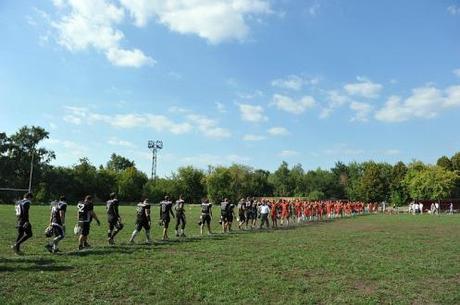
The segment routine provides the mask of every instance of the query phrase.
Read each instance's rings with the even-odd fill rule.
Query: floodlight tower
[[[157,177],[156,171],[157,169],[157,154],[159,149],[160,151],[163,147],[163,143],[161,140],[157,140],[153,141],[154,140],[149,140],[148,143],[148,147],[152,152],[152,161],[151,178],[152,180]]]

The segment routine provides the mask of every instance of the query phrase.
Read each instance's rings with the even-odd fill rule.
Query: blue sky
[[[307,169],[332,167],[336,161],[361,161],[371,159],[389,162],[419,160],[432,163],[441,155],[451,155],[460,150],[458,127],[460,116],[460,1],[396,1],[186,0],[56,0],[52,1],[0,1],[0,129],[10,134],[23,125],[41,125],[50,132],[50,138],[44,145],[57,153],[56,165],[72,165],[85,155],[96,165],[104,164],[113,151],[134,160],[140,169],[148,173],[150,169],[150,154],[146,147],[149,139],[164,140],[164,149],[160,152],[158,171],[161,176],[168,175],[180,166],[191,165],[204,169],[209,164],[228,165],[235,162],[270,170],[275,170],[283,159],[290,164],[300,163]]]

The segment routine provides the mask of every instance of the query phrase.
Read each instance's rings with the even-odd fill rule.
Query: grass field
[[[308,304],[460,304],[460,216],[422,216],[400,215],[390,216],[374,215],[272,231],[239,232],[198,237],[198,207],[188,210],[187,240],[176,240],[171,229],[169,242],[155,242],[153,246],[143,245],[128,245],[127,241],[134,225],[134,207],[120,207],[126,227],[117,237],[117,246],[107,246],[105,222],[100,228],[93,223],[90,239],[94,249],[80,253],[76,252],[77,238],[70,232],[75,222],[76,207],[68,207],[68,235],[61,243],[62,254],[52,256],[43,247],[46,240],[42,233],[48,218],[48,207],[31,206],[31,219],[35,236],[23,245],[24,256],[14,256],[9,246],[15,238],[15,219],[13,206],[0,206],[0,304]],[[160,226],[154,226],[153,237],[156,241],[160,239]],[[104,207],[97,207],[96,212],[105,220]],[[219,232],[217,221],[213,221],[215,232]],[[154,209],[152,223],[156,218],[158,211]],[[137,242],[145,241],[142,233]]]

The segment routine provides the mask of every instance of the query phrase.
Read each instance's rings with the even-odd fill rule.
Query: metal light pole
[[[31,152],[32,156],[31,157],[30,174],[29,179],[28,192],[31,193],[32,184],[33,172],[34,154],[35,156],[34,149],[32,149]]]
[[[163,143],[161,140],[157,140],[153,141],[154,140],[149,140],[148,143],[148,147],[151,151],[152,149],[152,161],[151,178],[152,180],[157,177],[156,171],[157,169],[157,154],[159,149],[160,151],[163,147]]]

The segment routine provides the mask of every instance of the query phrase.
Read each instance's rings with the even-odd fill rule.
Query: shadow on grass
[[[0,273],[5,272],[30,271],[45,271],[53,272],[60,271],[69,271],[75,268],[71,266],[56,265],[56,261],[52,259],[34,258],[18,258],[0,258]]]
[[[280,226],[276,228],[264,228],[260,229],[258,226],[253,229],[245,229],[243,230],[235,229],[228,233],[214,233],[209,235],[199,236],[192,236],[184,238],[176,238],[164,241],[154,241],[151,245],[144,243],[131,244],[127,243],[122,243],[115,245],[98,247],[77,251],[79,250],[60,254],[63,256],[74,256],[78,257],[93,256],[101,256],[109,254],[133,254],[139,251],[148,251],[150,250],[166,248],[183,243],[187,243],[214,240],[224,240],[236,237],[239,235],[254,234],[260,234],[273,233],[277,231],[281,231],[296,230],[302,228],[307,228],[311,226],[317,226],[348,219],[353,219],[354,217],[334,219],[324,219],[321,221],[313,221],[299,224],[295,223],[288,226]],[[32,268],[29,265],[28,270],[50,270],[50,264],[55,262],[51,260],[47,261],[43,259],[33,260],[28,261],[36,266]],[[17,262],[27,262],[27,259],[16,258]],[[6,270],[0,266],[0,267],[0,272]],[[55,268],[67,268],[65,267],[55,266]],[[46,268],[42,268],[39,266],[46,266]],[[360,217],[366,216],[368,215],[360,215]],[[2,259],[0,259],[0,263],[2,263]]]

